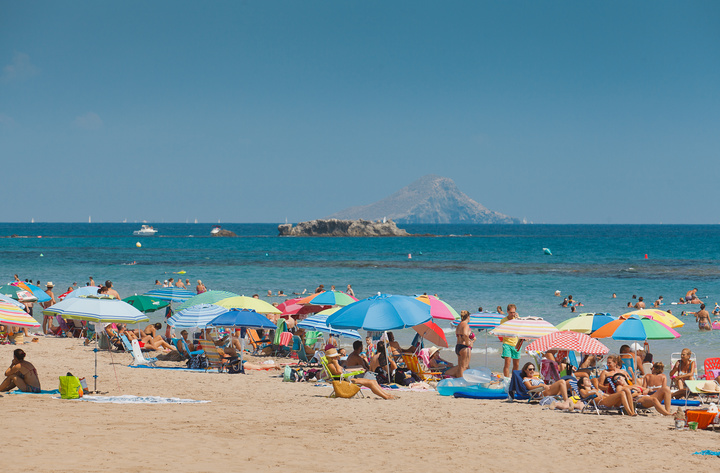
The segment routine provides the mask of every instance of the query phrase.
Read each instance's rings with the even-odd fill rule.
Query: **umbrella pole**
[[[94,351],[95,356],[94,367],[94,391],[96,394],[97,390],[97,360],[99,348],[99,344],[98,343],[99,337],[96,329],[96,345],[93,351]]]
[[[389,349],[388,351],[389,345],[389,340],[387,336],[387,331],[385,331],[385,338],[386,340],[384,348],[385,349],[386,359],[388,378],[388,384],[391,384],[391,375],[389,367]]]
[[[488,365],[488,329],[485,329],[485,366],[487,369]]]

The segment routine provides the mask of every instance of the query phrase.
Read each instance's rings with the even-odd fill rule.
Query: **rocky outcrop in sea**
[[[291,224],[282,224],[278,226],[279,236],[311,236],[366,237],[411,236],[408,232],[400,228],[391,220],[384,221],[352,220],[326,219],[320,219],[299,223],[295,227]]]

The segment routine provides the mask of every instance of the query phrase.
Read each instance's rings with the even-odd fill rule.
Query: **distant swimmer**
[[[617,297],[616,293],[613,293],[612,296],[613,299],[617,298]]]
[[[707,310],[705,310],[705,304],[700,304],[700,310],[695,313],[696,321],[697,321],[699,330],[712,330],[712,323],[710,319],[710,316]]]
[[[638,298],[638,302],[635,304],[634,308],[637,309],[645,309],[645,304],[643,300],[643,298],[642,296]]]
[[[653,306],[656,308],[663,304],[663,295],[659,296],[657,300],[655,301]]]

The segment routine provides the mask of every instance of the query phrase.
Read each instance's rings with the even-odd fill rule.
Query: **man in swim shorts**
[[[707,310],[705,310],[705,304],[700,304],[700,310],[695,313],[696,319],[698,326],[699,330],[712,330],[712,325],[709,314]]]
[[[504,360],[503,374],[507,379],[511,374],[511,364],[512,366],[512,370],[519,370],[519,365],[520,355],[519,351],[523,343],[523,340],[519,340],[518,337],[501,337],[503,342],[501,356]],[[509,304],[507,307],[507,316],[502,319],[501,323],[514,319],[518,317],[515,304]]]
[[[21,391],[25,392],[40,393],[41,389],[36,369],[32,364],[24,360],[26,355],[22,349],[15,349],[13,359],[10,366],[5,372],[6,379],[0,385],[0,392],[9,391],[16,387]]]

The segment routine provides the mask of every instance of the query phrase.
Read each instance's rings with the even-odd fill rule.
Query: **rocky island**
[[[391,220],[381,220],[375,221],[361,220],[318,219],[299,223],[295,226],[291,224],[282,224],[278,226],[279,236],[337,236],[368,237],[411,236],[408,232],[400,228]]]

